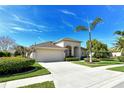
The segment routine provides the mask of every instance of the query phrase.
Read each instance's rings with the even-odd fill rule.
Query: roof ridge
[[[51,41],[47,42],[46,42],[34,45],[37,47],[45,47],[58,48],[62,48],[64,47],[57,46],[54,42]]]
[[[71,38],[66,38],[68,37],[64,38],[63,38],[56,41],[55,43],[62,41],[67,40],[78,42],[82,42],[81,41]]]

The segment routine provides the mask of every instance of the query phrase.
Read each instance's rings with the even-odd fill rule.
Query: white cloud
[[[76,16],[76,14],[70,11],[66,10],[60,10],[62,13],[70,15]]]
[[[39,25],[32,22],[28,20],[23,18],[22,20],[19,16],[18,16],[14,14],[13,15],[14,19],[15,17],[15,21],[16,21],[26,24],[34,26],[40,28],[45,28],[47,27],[43,25]]]
[[[20,21],[20,20],[19,16],[18,16],[14,14],[11,15],[15,18],[16,21]]]
[[[4,8],[0,6],[0,10],[2,11],[6,11],[5,10]]]
[[[7,23],[5,22],[1,22],[2,28],[0,28],[4,30],[4,32],[7,31],[14,34],[14,33],[23,32],[39,32],[37,33],[52,31],[54,29],[55,31],[56,28],[52,28],[51,26],[47,26],[42,24],[38,24],[34,22],[30,19],[27,18],[20,15],[18,15],[9,11],[6,11],[8,10],[4,7],[0,6],[0,11],[2,11],[13,20],[10,20],[13,22],[9,23],[11,22]],[[15,22],[18,22],[22,24],[18,24]]]
[[[31,29],[19,27],[11,27],[12,31],[10,32],[14,33],[15,32],[16,33],[21,31],[24,32],[37,32],[41,33],[42,31],[41,30]]]
[[[42,36],[38,36],[37,39],[38,37],[37,41],[38,39],[37,43],[44,42],[46,41],[40,37]]]
[[[69,27],[73,28],[74,26],[70,23],[64,20],[62,20],[63,24],[64,24]]]
[[[20,27],[12,27],[12,29],[22,31],[26,30],[25,29]]]

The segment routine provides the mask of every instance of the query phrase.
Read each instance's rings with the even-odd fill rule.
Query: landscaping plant
[[[81,59],[73,57],[68,57],[64,59],[66,60],[64,61],[79,61]]]
[[[11,53],[9,52],[2,52],[1,50],[0,55],[0,57],[10,57],[11,55]]]
[[[121,55],[124,56],[124,31],[123,30],[121,31],[119,30],[114,33],[115,34],[119,36],[116,41],[116,43],[114,43],[114,46],[113,51],[116,51],[121,52]]]
[[[92,62],[100,62],[100,59],[96,58],[92,58]],[[84,58],[85,63],[86,62],[90,62],[90,59],[88,58]]]
[[[76,27],[76,31],[88,31],[89,32],[89,36],[90,46],[89,50],[90,62],[92,62],[92,44],[91,39],[92,41],[91,35],[91,31],[93,31],[95,29],[96,25],[103,21],[101,18],[97,17],[96,19],[91,22],[92,21],[87,20],[88,27],[80,25]]]
[[[31,66],[35,63],[35,60],[34,59],[30,59],[18,57],[4,57],[0,59],[0,72],[1,76],[3,74],[15,73],[19,71],[20,70],[26,69],[27,68]]]
[[[104,51],[106,52],[94,52],[94,53],[93,57],[98,58],[108,58],[108,60],[111,56],[111,52],[110,52]]]
[[[120,56],[116,58],[121,62],[124,62],[124,56]]]

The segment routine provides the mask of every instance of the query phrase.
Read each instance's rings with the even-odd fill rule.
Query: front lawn
[[[19,87],[20,88],[55,88],[55,86],[53,82],[54,81],[45,81],[47,82],[39,83],[38,83],[30,85]]]
[[[81,62],[78,61],[76,62],[71,62],[73,63],[81,65],[84,65],[90,67],[96,67],[103,66],[112,65],[119,64],[123,64],[124,62],[114,61],[103,61],[90,63],[89,62],[85,62],[81,61],[83,62],[79,61]]]
[[[108,70],[118,71],[123,72],[124,72],[124,66],[119,66],[121,67],[116,67],[108,68]]]
[[[0,76],[0,82],[4,82],[14,80],[27,78],[31,77],[44,75],[49,74],[51,73],[45,68],[40,65],[41,64],[36,63],[31,67],[37,68],[34,70],[30,71],[21,73],[13,74],[8,75]]]

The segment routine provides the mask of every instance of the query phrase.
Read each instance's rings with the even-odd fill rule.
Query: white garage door
[[[36,51],[35,57],[37,61],[44,61],[42,62],[47,61],[63,61],[65,56],[64,51],[65,50],[55,49],[54,50],[52,49],[47,50],[49,49],[44,49]]]

